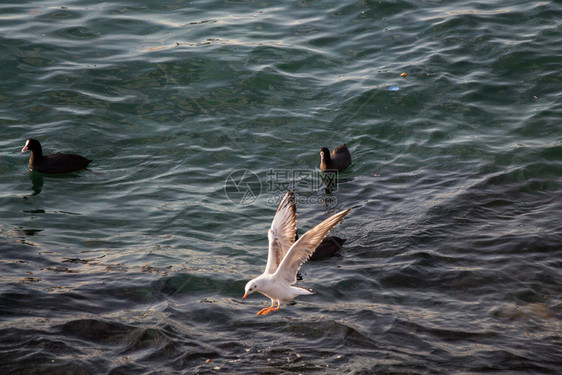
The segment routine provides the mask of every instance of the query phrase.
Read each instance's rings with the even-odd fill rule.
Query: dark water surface
[[[562,7],[558,1],[315,1],[263,2],[165,1],[142,2],[3,2],[0,6],[0,360],[1,374],[179,374],[202,373],[263,374],[558,374],[562,372]],[[337,210],[358,206],[332,234],[348,239],[339,257],[304,264],[302,285],[317,292],[264,317],[254,315],[270,301],[259,294],[242,301],[245,282],[263,272],[267,251],[267,231],[286,182],[298,182],[300,230],[305,230]],[[29,173],[22,147],[27,137],[39,138],[46,152],[75,152],[94,159],[90,171],[54,176]],[[353,163],[332,193],[301,177],[309,172],[316,179],[320,148],[345,142],[353,153]],[[233,182],[249,187],[254,197],[232,193]]]

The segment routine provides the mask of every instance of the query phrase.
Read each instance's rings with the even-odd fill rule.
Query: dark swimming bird
[[[346,239],[334,236],[326,236],[322,241],[316,248],[308,260],[314,261],[330,257],[335,255],[343,246],[346,241]],[[295,241],[299,239],[298,232],[295,236]]]
[[[340,171],[348,167],[351,163],[351,157],[350,153],[345,144],[343,144],[334,148],[330,154],[329,149],[325,147],[320,150],[321,161],[320,166],[320,171],[335,170]]]
[[[36,171],[44,173],[67,173],[84,169],[93,161],[79,155],[73,154],[59,154],[43,155],[40,142],[34,139],[28,139],[21,151],[24,152],[28,150],[31,152],[29,163],[30,169]]]
[[[336,255],[338,251],[342,248],[345,241],[347,240],[342,238],[333,236],[327,236],[316,248],[314,252],[309,259],[309,261],[316,261],[328,258]],[[300,282],[303,278],[299,271],[297,274],[297,278]],[[298,235],[296,235],[296,239],[298,239]]]
[[[347,240],[342,238],[333,236],[328,236],[330,237],[325,237],[323,241],[317,247],[314,252],[309,259],[311,261],[319,260],[325,258],[333,256],[342,248],[344,243]]]

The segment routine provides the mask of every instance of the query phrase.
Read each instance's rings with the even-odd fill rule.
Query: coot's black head
[[[324,147],[320,150],[321,161],[322,160],[330,160],[330,152],[328,148]]]
[[[42,154],[42,149],[41,145],[38,140],[32,139],[28,139],[26,142],[25,146],[23,147],[21,151],[24,152],[28,150],[32,152],[37,156],[43,155]]]

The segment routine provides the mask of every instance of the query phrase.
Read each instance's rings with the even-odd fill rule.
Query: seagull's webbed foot
[[[275,308],[274,309],[275,301],[272,301],[272,305],[268,307],[264,308],[257,313],[257,315],[266,315],[270,313],[271,311],[275,311],[280,309],[280,303],[278,300],[278,306]]]
[[[266,314],[270,312],[268,311],[274,307],[275,301],[272,300],[272,302],[271,306],[262,309],[255,315],[266,315]]]
[[[271,308],[267,310],[267,311],[262,314],[262,315],[266,315],[271,312],[274,311],[279,310],[280,308],[280,302],[276,308]]]

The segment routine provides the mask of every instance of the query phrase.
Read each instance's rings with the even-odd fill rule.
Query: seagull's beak
[[[248,295],[249,294],[245,293],[242,299],[244,300]]]
[[[27,144],[22,148],[21,152],[24,152],[28,150],[28,148]]]

